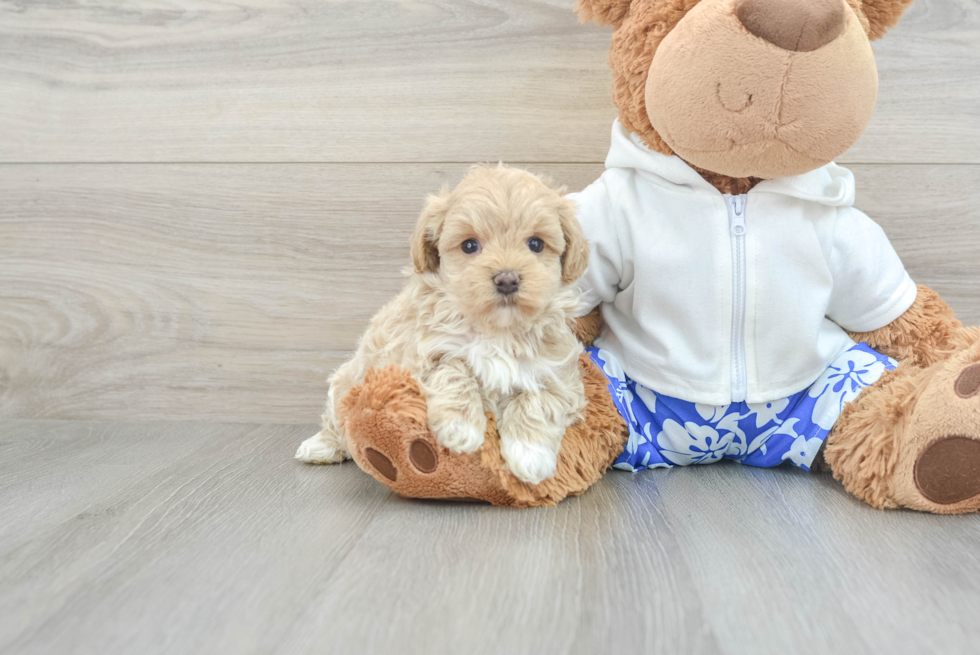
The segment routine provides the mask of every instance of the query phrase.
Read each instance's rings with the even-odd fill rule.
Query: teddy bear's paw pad
[[[411,444],[409,448],[409,461],[419,472],[428,474],[434,472],[438,466],[438,455],[434,447],[422,439],[416,439]]]
[[[311,464],[327,464],[340,463],[347,457],[347,453],[341,449],[327,444],[319,434],[302,442],[295,454],[295,459]]]
[[[954,388],[957,395],[963,399],[970,399],[980,394],[980,363],[976,363],[962,370],[957,379]]]
[[[389,480],[396,481],[398,476],[398,472],[396,467],[388,457],[376,449],[368,447],[364,451],[364,455],[376,471]]]
[[[907,405],[913,408],[903,428],[898,431],[898,454],[890,486],[892,498],[896,505],[943,514],[960,514],[980,511],[980,341],[917,374],[912,373],[907,377],[914,385],[905,391],[915,393]]]
[[[529,484],[538,484],[545,480],[554,476],[557,468],[557,453],[543,445],[527,443],[513,439],[505,439],[501,438],[501,454],[507,465],[507,469],[518,479]]]
[[[942,505],[949,505],[962,502],[980,495],[980,441],[959,435],[939,439],[928,446],[919,456],[916,462],[914,472],[916,485],[924,497],[933,502]]]
[[[475,452],[482,446],[485,434],[485,427],[481,429],[470,424],[462,418],[451,420],[448,424],[435,429],[436,436],[440,443],[453,452],[469,454]]]

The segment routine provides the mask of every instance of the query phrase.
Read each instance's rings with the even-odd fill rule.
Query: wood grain
[[[549,509],[511,510],[471,504],[409,501],[395,496],[351,464],[314,468],[291,461],[292,450],[313,426],[219,426],[188,423],[113,423],[10,421],[0,421],[0,515],[17,517],[17,528],[0,533],[0,651],[25,655],[56,653],[475,653],[827,653],[973,653],[980,633],[974,610],[980,600],[980,516],[945,517],[871,509],[846,495],[832,478],[790,468],[754,469],[730,463],[634,474],[612,471],[586,494]]]
[[[164,3],[142,0],[124,3],[4,2],[0,12],[0,162],[370,162],[519,161],[596,162],[604,160],[613,116],[606,62],[610,30],[577,23],[569,0],[384,0],[309,2],[298,0],[186,0]],[[896,30],[875,45],[881,81],[877,111],[865,136],[841,161],[875,163],[980,163],[980,87],[975,82],[980,63],[980,5],[977,0],[917,0]]]
[[[407,240],[425,195],[461,178],[464,165],[0,165],[0,384],[0,416],[24,418],[185,419],[242,422],[311,423],[319,418],[328,373],[347,356],[372,314],[401,287],[400,270],[409,263]],[[915,280],[935,287],[970,324],[980,323],[980,211],[979,166],[857,166],[858,204],[885,227]],[[577,190],[600,174],[599,165],[530,165]]]
[[[411,229],[424,195],[463,175],[466,161],[565,162],[526,165],[578,190],[600,174],[615,111],[609,99],[608,29],[577,25],[568,0],[201,0],[102,2],[15,2],[0,4],[0,418],[0,433],[0,653],[571,653],[973,653],[978,639],[980,518],[872,511],[849,497],[828,476],[726,465],[632,475],[612,472],[586,494],[551,509],[520,511],[399,499],[350,464],[326,468],[297,465],[290,456],[315,427],[329,370],[346,356],[371,315],[399,288]],[[858,205],[884,226],[916,281],[934,286],[969,323],[980,324],[980,84],[980,0],[917,0],[896,30],[875,46],[880,76],[879,106],[866,134],[840,161],[857,163]],[[37,419],[132,419],[134,423]]]

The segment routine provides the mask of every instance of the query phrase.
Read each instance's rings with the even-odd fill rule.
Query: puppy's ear
[[[565,240],[565,249],[561,256],[563,284],[570,284],[577,280],[584,274],[588,264],[589,246],[576,216],[576,206],[574,202],[566,198],[562,198],[559,208],[559,219]]]
[[[610,24],[618,28],[626,18],[631,4],[631,0],[577,0],[575,7],[580,23],[593,22],[602,26]]]
[[[426,204],[418,220],[410,241],[414,266],[417,273],[434,272],[438,271],[439,265],[438,241],[449,206],[449,190],[445,186],[438,195],[432,195],[428,197]]]
[[[911,5],[913,0],[862,0],[860,7],[867,18],[869,23],[869,39],[874,40],[883,37],[887,30],[895,26],[907,8]]]

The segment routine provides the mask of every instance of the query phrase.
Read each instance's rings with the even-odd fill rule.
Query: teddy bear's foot
[[[417,383],[406,370],[395,367],[369,371],[363,384],[354,387],[342,400],[340,418],[348,439],[347,447],[358,466],[395,492],[408,497],[487,501],[493,504],[523,507],[555,504],[567,496],[580,494],[597,481],[620,453],[629,433],[609,394],[607,378],[585,355],[581,355],[580,369],[589,403],[585,410],[585,417],[566,431],[553,476],[535,485],[521,481],[508,470],[501,451],[501,442],[493,415],[487,414],[487,428],[480,451],[470,454],[454,452],[440,443],[428,426],[426,400]]]
[[[362,385],[354,387],[342,402],[342,421],[348,437],[348,449],[358,466],[398,494],[416,498],[481,500],[500,505],[511,505],[511,498],[501,485],[496,472],[482,466],[480,453],[461,453],[448,448],[437,440],[428,425],[426,401],[417,383],[406,370],[394,366],[381,369],[370,369]]]
[[[940,513],[964,513],[980,511],[980,344],[976,344],[941,365],[921,393],[906,429],[896,468],[893,494],[897,503],[903,506]]]
[[[864,392],[843,414],[829,441],[826,458],[834,473],[850,491],[877,507],[904,507],[935,513],[954,514],[980,511],[980,343],[974,343],[966,349],[926,369],[901,366]]]

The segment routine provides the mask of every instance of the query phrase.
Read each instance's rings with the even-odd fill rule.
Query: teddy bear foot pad
[[[965,435],[953,435],[935,440],[925,448],[916,460],[914,474],[916,486],[925,498],[937,504],[950,505],[967,501],[980,495],[980,441]],[[957,377],[952,392],[960,401],[980,404],[980,363],[974,363],[963,369]]]
[[[966,513],[980,511],[980,428],[980,356],[980,342],[924,372],[925,382],[907,425],[896,468],[895,491],[899,504],[938,513]]]

